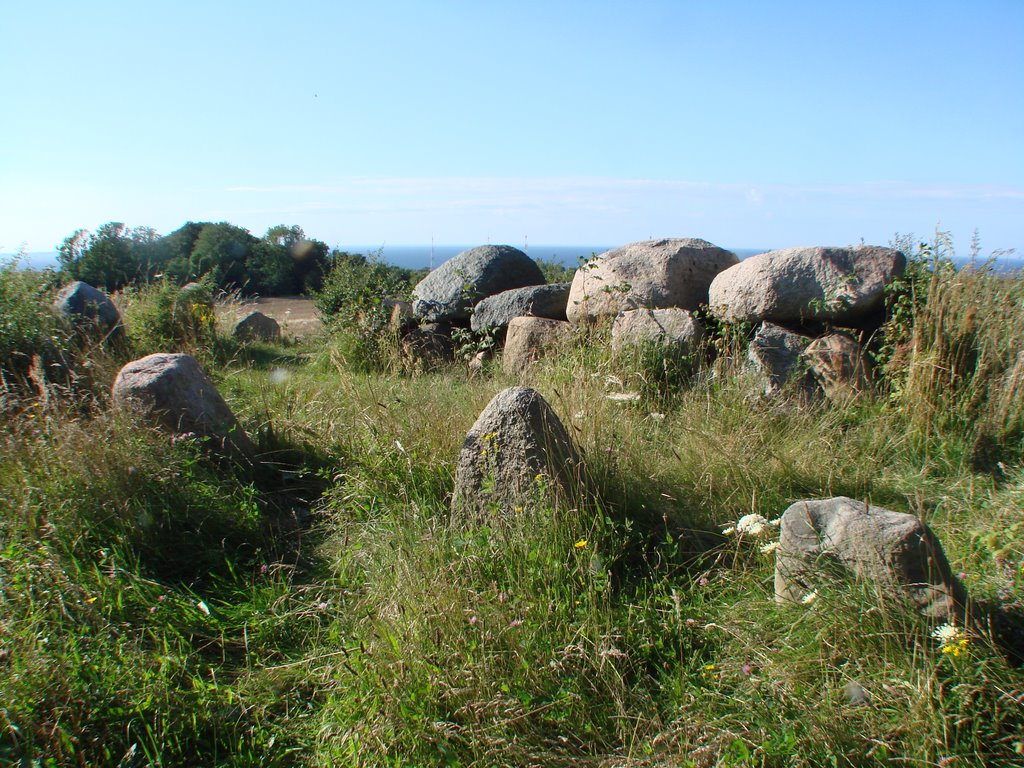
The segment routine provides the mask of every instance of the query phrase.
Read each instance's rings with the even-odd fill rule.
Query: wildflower
[[[746,677],[749,677],[752,673],[752,669],[751,665],[747,662],[742,665],[741,670],[742,674]]]
[[[746,515],[740,518],[736,525],[736,531],[741,535],[748,535],[757,537],[767,533],[772,524],[762,515],[754,513]]]
[[[588,547],[588,541],[585,539],[581,539],[576,541],[574,545],[574,549],[582,549]]]
[[[210,616],[211,612],[209,608],[205,602],[200,600],[195,603],[198,610],[205,615]]]
[[[958,657],[967,651],[970,641],[970,639],[962,629],[947,623],[936,628],[930,635],[940,643],[940,652],[954,657]]]
[[[769,555],[773,553],[778,549],[780,541],[775,541],[768,543],[761,546],[760,550],[762,554]]]
[[[813,604],[818,598],[818,591],[815,589],[803,596],[800,601],[802,604],[807,605]]]
[[[617,402],[631,402],[638,401],[641,396],[639,392],[623,392],[621,393],[612,393],[605,395],[606,399]]]
[[[725,535],[729,535],[733,534],[736,530],[735,526],[731,526],[724,528],[722,532]]]
[[[469,618],[469,624],[472,625],[476,625],[478,622],[478,618],[475,614]]]
[[[509,627],[511,628],[515,628],[520,626],[524,623],[522,619],[515,619],[510,622]]]

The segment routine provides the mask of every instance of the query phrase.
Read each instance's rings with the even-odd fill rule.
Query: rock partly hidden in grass
[[[488,245],[469,249],[448,260],[417,284],[413,291],[413,310],[416,317],[430,322],[445,321],[468,321],[474,305],[486,297],[512,289],[545,284],[545,278],[538,265],[523,251],[508,245]]]
[[[528,505],[578,499],[584,483],[581,459],[563,424],[544,398],[533,388],[515,387],[500,391],[482,412],[466,436],[458,458],[452,508],[455,513],[479,516],[516,514]]]
[[[572,330],[569,322],[535,317],[519,317],[511,320],[508,326],[502,360],[502,368],[511,375],[521,375],[533,364],[545,356],[557,350],[571,338]]]
[[[803,353],[803,358],[811,375],[829,400],[839,402],[866,391],[870,385],[869,370],[869,363],[860,344],[848,335],[840,333],[832,333],[816,339],[807,346]]]
[[[123,340],[124,332],[120,312],[108,296],[87,283],[76,281],[63,288],[57,295],[54,301],[55,310],[73,325],[78,332],[114,341]]]
[[[455,358],[455,347],[451,337],[451,327],[446,323],[429,323],[414,328],[403,335],[401,339],[401,350],[405,367],[409,370],[430,371],[441,369],[451,364]]]
[[[805,321],[823,321],[839,323],[855,322],[879,310],[883,305],[885,287],[905,271],[905,256],[895,249],[875,246],[857,246],[848,248],[816,247],[783,249],[753,256],[724,271],[715,278],[710,287],[708,303],[713,313],[725,322],[769,322],[794,325]]]
[[[115,405],[134,411],[158,426],[176,435],[191,433],[200,438],[209,439],[216,448],[246,457],[253,457],[256,449],[215,386],[191,355],[159,353],[126,364],[118,373],[112,389],[112,399]]]
[[[648,343],[653,343],[665,347],[665,352],[681,355],[691,355],[695,353],[704,335],[704,328],[690,311],[678,308],[654,309],[644,309],[628,310],[619,314],[612,325],[611,336],[612,349],[617,351],[626,346]]]
[[[281,337],[281,330],[277,321],[258,311],[253,311],[238,321],[233,328],[232,336],[241,341],[251,341],[278,342]]]
[[[532,286],[505,291],[483,299],[474,307],[470,327],[475,331],[484,331],[494,329],[504,329],[514,317],[532,316],[565,321],[570,283],[558,283],[548,285]]]
[[[907,600],[922,614],[940,622],[963,621],[968,609],[967,593],[960,581],[953,575],[941,544],[928,526],[910,514],[896,512],[845,497],[798,501],[785,510],[781,520],[780,542],[776,551],[775,592],[777,602],[800,602],[816,591],[826,578],[834,578],[837,567],[841,574],[859,579],[876,587],[882,600]]]
[[[787,390],[806,397],[814,393],[815,387],[803,360],[803,351],[811,344],[811,339],[766,321],[761,326],[749,344],[747,351],[747,367],[759,381],[765,397],[774,397]]]
[[[576,326],[615,316],[622,311],[641,307],[658,308],[677,307],[694,311],[707,302],[709,286],[718,273],[738,263],[736,255],[701,239],[675,238],[632,243],[604,253],[577,269],[571,286],[567,308],[567,319]]]

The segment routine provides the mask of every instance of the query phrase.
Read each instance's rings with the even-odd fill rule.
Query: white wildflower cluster
[[[771,533],[772,529],[778,525],[779,521],[770,521],[762,515],[753,513],[742,517],[733,525],[722,530],[727,535],[735,533],[741,536],[749,536],[757,538]]]

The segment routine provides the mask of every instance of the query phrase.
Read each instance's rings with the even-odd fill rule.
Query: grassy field
[[[34,307],[53,289],[29,273],[2,273],[5,430],[0,464],[0,763],[29,765],[590,766],[983,766],[1024,764],[1024,674],[1016,665],[1024,570],[1021,380],[1024,375],[1024,280],[954,270],[927,252],[891,300],[891,321],[873,347],[880,363],[875,391],[842,405],[756,400],[742,372],[744,334],[720,333],[696,370],[666,378],[648,358],[611,357],[601,333],[585,336],[528,376],[560,416],[585,457],[592,484],[588,502],[571,509],[534,504],[512,519],[458,520],[448,514],[455,462],[465,433],[495,392],[517,383],[496,366],[472,377],[462,363],[428,374],[404,367],[385,329],[368,366],[348,329],[336,326],[281,345],[234,345],[208,316],[170,317],[159,286],[121,297],[130,336],[127,350],[74,341]],[[746,513],[775,518],[796,499],[846,495],[918,515],[939,533],[953,566],[994,623],[971,634],[959,653],[943,653],[931,623],[860,584],[837,581],[806,605],[777,605],[772,598],[773,555],[721,531]],[[255,468],[216,458],[200,443],[161,434],[109,408],[106,394],[120,364],[134,356],[174,348],[197,355],[260,449]],[[63,348],[76,376],[41,386],[30,353]],[[641,393],[633,402],[607,398],[621,389]],[[857,686],[867,699],[850,703]]]

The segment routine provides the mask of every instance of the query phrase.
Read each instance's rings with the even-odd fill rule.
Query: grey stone
[[[572,282],[567,307],[567,319],[575,325],[592,322],[604,317],[611,318],[623,311],[631,309],[676,307],[693,311],[707,303],[709,286],[717,274],[738,262],[736,255],[701,239],[675,238],[632,243],[604,253],[577,269]]]
[[[874,246],[858,246],[845,248],[823,247],[789,248],[753,256],[720,273],[711,284],[708,303],[713,313],[726,322],[769,322],[791,324],[807,321],[853,322],[881,308],[885,287],[904,271],[906,262],[902,253],[890,248]]]
[[[190,433],[211,439],[217,447],[250,457],[255,454],[255,448],[221,395],[193,357],[186,354],[161,354],[151,355],[129,363],[120,370],[112,387],[112,399],[115,405],[138,413],[158,426],[175,434]]]
[[[518,317],[511,320],[508,326],[502,358],[502,369],[512,375],[521,375],[534,363],[557,349],[571,338],[572,330],[569,322],[535,317]]]
[[[98,335],[114,341],[124,339],[124,330],[121,316],[116,306],[108,296],[87,283],[76,281],[63,288],[54,299],[54,307],[59,314],[71,323],[79,332],[89,335]]]
[[[200,306],[213,310],[214,305],[212,292],[208,286],[198,282],[190,282],[180,288],[178,296],[178,304],[191,307]]]
[[[473,309],[471,320],[471,328],[475,331],[482,331],[492,329],[504,329],[514,317],[533,316],[566,321],[566,310],[570,286],[567,282],[547,285],[531,286],[501,292],[479,302]]]
[[[616,317],[611,330],[611,341],[613,350],[618,351],[627,346],[648,343],[659,344],[679,355],[686,356],[695,354],[704,335],[704,328],[690,311],[678,308],[652,309],[625,310]]]
[[[912,515],[896,512],[845,497],[797,501],[782,514],[779,546],[776,551],[775,594],[778,602],[799,602],[836,568],[843,574],[870,583],[888,598],[906,599],[924,615],[939,621],[950,621],[967,616],[967,591],[952,573],[941,544],[929,527]]]
[[[560,420],[543,397],[536,390],[525,387],[514,387],[499,392],[484,409],[466,436],[458,458],[452,508],[455,513],[479,516],[516,514],[529,504],[542,501],[574,501],[583,485],[583,468],[578,452]]]
[[[469,249],[446,261],[417,284],[413,292],[413,310],[416,317],[429,321],[469,320],[472,307],[486,297],[515,288],[544,284],[545,280],[540,268],[528,255],[516,248],[506,245],[488,245]]]
[[[787,389],[798,395],[809,395],[817,390],[803,357],[803,352],[811,342],[810,338],[794,333],[774,324],[765,321],[748,345],[747,366],[761,382],[763,393],[766,397],[775,397]]]
[[[242,341],[250,341],[254,340],[272,342],[280,341],[281,335],[281,330],[277,321],[258,311],[252,311],[237,322],[232,332],[233,337]]]

